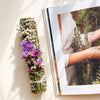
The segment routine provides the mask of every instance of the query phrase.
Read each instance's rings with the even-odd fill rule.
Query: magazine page
[[[95,0],[97,1],[91,0],[82,0],[84,1],[77,2],[72,4],[55,7],[48,8],[46,9],[48,18],[49,26],[48,26],[50,30],[49,31],[50,37],[51,35],[51,39],[50,41],[52,45],[52,52],[54,56],[53,60],[52,60],[54,64],[53,65],[53,70],[55,70],[56,78],[57,86],[59,92],[58,95],[70,95],[89,94],[96,94],[100,93],[100,13],[99,15],[100,9],[100,0]]]

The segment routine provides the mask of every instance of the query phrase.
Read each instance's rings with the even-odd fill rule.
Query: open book
[[[43,14],[46,32],[48,47],[52,70],[55,90],[56,95],[71,95],[90,94],[99,94],[100,92],[100,0],[84,0],[78,2],[66,5],[62,5],[60,6],[47,8],[43,9]]]

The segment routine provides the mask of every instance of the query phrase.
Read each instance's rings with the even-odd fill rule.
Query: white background
[[[46,7],[49,7],[64,4],[70,3],[73,1],[79,1],[77,0],[0,0],[0,100],[100,100],[100,95],[94,95],[76,96],[57,96],[56,98],[54,91],[52,76],[50,64],[49,59],[47,46],[46,39],[46,35],[45,35],[43,19],[42,14],[42,9]],[[20,59],[21,51],[22,53],[21,46],[21,40],[20,36],[18,36],[16,29],[20,18],[22,18],[23,17],[34,17],[36,21],[38,26],[37,25],[40,41],[42,51],[43,49],[44,55],[43,53],[43,58],[45,65],[45,73],[47,81],[47,91],[44,93],[40,95],[36,95],[32,93],[31,93],[30,89],[31,90],[30,86],[29,77],[27,71],[26,65],[24,61]]]

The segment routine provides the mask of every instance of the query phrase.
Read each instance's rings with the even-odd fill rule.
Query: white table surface
[[[43,20],[42,13],[42,9],[46,7],[49,7],[64,4],[66,4],[77,1],[79,0],[0,0],[0,100],[100,100],[100,95],[96,95],[74,96],[57,96],[56,98],[54,91],[52,76],[50,63],[48,53],[46,37],[45,33]],[[37,24],[38,32],[40,40],[41,48],[42,49],[44,53],[43,55],[43,59],[45,66],[45,72],[47,83],[47,91],[44,93],[40,95],[38,95],[31,93],[30,86],[29,78],[25,62],[23,62],[25,61],[20,59],[21,51],[22,53],[21,46],[21,39],[18,35],[16,29],[19,22],[19,19],[25,17],[34,17]]]

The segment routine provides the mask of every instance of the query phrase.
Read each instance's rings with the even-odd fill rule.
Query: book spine
[[[51,36],[51,31],[50,26],[49,13],[48,15],[49,11],[48,13],[48,8],[42,10],[43,17],[45,28],[46,38],[48,42],[47,41],[48,45],[48,48],[50,61],[52,68],[51,67],[53,79],[54,81],[53,82],[55,90],[54,88],[55,91],[55,94],[58,95],[59,95],[58,84],[57,83],[57,79],[55,67],[54,58],[53,50],[52,43],[53,42]]]

